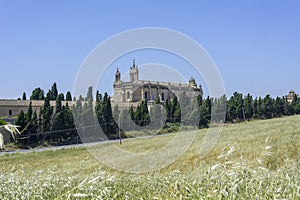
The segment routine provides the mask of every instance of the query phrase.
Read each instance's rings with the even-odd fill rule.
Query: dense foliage
[[[24,133],[18,139],[18,144],[22,146],[47,144],[56,145],[63,144],[80,143],[82,136],[86,136],[90,139],[87,141],[95,141],[99,140],[99,124],[106,137],[100,139],[116,139],[120,137],[125,137],[124,132],[132,130],[137,130],[142,127],[146,127],[151,123],[150,129],[162,129],[159,133],[167,133],[177,131],[180,125],[196,126],[199,128],[208,128],[210,123],[233,123],[257,119],[269,119],[277,117],[300,114],[300,99],[296,94],[290,103],[286,97],[276,97],[275,99],[268,95],[263,98],[259,97],[254,98],[249,94],[243,97],[243,94],[236,92],[229,98],[224,95],[219,98],[212,98],[208,97],[204,98],[200,95],[193,98],[187,97],[184,93],[178,97],[174,95],[171,99],[167,99],[162,103],[158,98],[149,106],[147,101],[142,101],[135,109],[132,105],[129,109],[124,109],[120,110],[117,104],[112,110],[110,98],[106,92],[103,96],[97,91],[94,102],[92,86],[88,88],[86,97],[80,96],[71,109],[67,103],[62,104],[63,101],[72,101],[72,97],[69,91],[65,95],[58,92],[56,83],[55,82],[45,96],[43,90],[39,88],[34,89],[30,98],[32,100],[45,100],[40,113],[32,110],[32,104],[30,102],[27,112],[22,111],[17,115],[16,124],[20,126]],[[217,116],[215,121],[211,121],[212,113]],[[51,106],[51,101],[55,101],[55,106]],[[26,99],[25,92],[22,99]],[[226,111],[226,118],[222,118]]]

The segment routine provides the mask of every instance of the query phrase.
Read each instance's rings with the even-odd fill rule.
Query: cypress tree
[[[103,122],[102,129],[107,136],[108,138],[113,139],[115,136],[116,138],[116,131],[117,131],[116,127],[116,123],[114,122],[111,105],[110,98],[107,93],[105,93],[103,98],[102,107],[102,116]]]
[[[257,103],[257,117],[258,119],[262,119],[263,117],[263,113],[264,115],[263,110],[263,102],[261,98],[262,97],[259,97]]]
[[[15,122],[16,125],[20,126],[20,128],[22,131],[25,127],[26,126],[25,115],[22,109],[18,114],[17,118]]]
[[[75,128],[74,120],[72,112],[67,102],[66,105],[62,107],[63,117],[63,122],[64,120],[63,128],[65,131],[62,137],[65,143],[66,142],[71,143],[75,143],[78,136],[77,135]]]
[[[96,96],[96,100],[95,109],[96,115],[98,122],[101,127],[103,126],[103,116],[102,101],[102,97],[98,90],[97,89]]]
[[[86,100],[86,101],[90,101],[88,100],[93,101],[93,92],[92,91],[93,89],[91,85],[88,89]]]
[[[141,105],[140,103],[137,107],[135,112],[134,113],[134,120],[137,125],[142,126],[142,117],[143,119],[142,114],[142,110]]]
[[[23,92],[22,100],[26,100],[26,94],[27,93]]]
[[[73,108],[74,116],[74,121],[76,122],[76,126],[78,127],[82,127],[83,125],[83,113],[82,102],[80,98],[76,101],[76,105],[74,109]]]
[[[45,132],[49,132],[51,129],[51,122],[53,111],[53,106],[52,108],[50,104],[51,92],[49,91],[46,96],[46,98],[45,98],[43,107],[42,112],[42,131]]]
[[[129,111],[130,116],[131,120],[134,120],[134,116],[135,114],[133,108],[133,107],[131,104]]]
[[[273,104],[273,100],[270,95],[266,95],[263,101],[262,107],[263,117],[263,118],[268,119],[272,118],[273,116],[273,109],[274,111]]]
[[[199,128],[208,128],[209,119],[210,115],[209,111],[210,99],[208,98],[206,99],[204,99],[201,106],[200,105],[199,113],[200,111],[199,124]]]
[[[152,105],[150,110],[149,113],[151,121],[151,122],[153,125],[154,126],[150,128],[156,129],[160,129],[164,123],[164,121],[163,121],[166,116],[165,110],[162,108],[160,103],[159,99],[156,99],[156,100],[153,105]]]
[[[280,116],[284,115],[284,102],[282,98],[278,97],[275,99],[274,106],[274,111],[275,117],[282,117]]]
[[[171,112],[170,110],[171,114],[171,120],[173,123],[176,122],[176,119],[174,115],[177,107],[177,109],[179,109],[178,104],[178,99],[176,95],[175,94],[172,98],[171,103]],[[178,115],[178,112],[177,113]]]
[[[64,112],[63,112],[61,96],[58,96],[56,99],[55,112],[53,120],[53,123],[52,130],[55,131],[51,136],[52,136],[52,141],[55,142],[61,142],[61,133],[57,131],[59,131],[64,129]]]
[[[181,121],[181,108],[179,103],[178,103],[175,108],[174,115],[173,114],[174,118],[174,122],[176,123],[180,123]]]
[[[38,131],[39,126],[38,123],[38,119],[36,111],[34,111],[32,119],[31,128],[31,134],[36,134]],[[32,135],[30,138],[31,145],[33,143],[38,144],[39,140],[39,139],[38,135]]]
[[[143,126],[147,126],[150,122],[149,109],[148,111],[147,101],[145,100],[143,100],[141,104],[141,124],[139,125]]]
[[[51,89],[51,93],[50,100],[56,100],[57,96],[58,96],[58,92],[56,83],[54,82]]]
[[[167,117],[166,121],[168,122],[172,122],[172,114],[171,111],[172,113],[171,109],[172,111],[171,107],[171,103],[170,99],[167,99],[165,102],[164,107]]]
[[[244,100],[244,113],[247,120],[250,120],[253,116],[253,100],[252,96],[248,93]]]
[[[71,92],[69,90],[66,94],[66,101],[72,101],[72,99]]]
[[[25,115],[25,123],[27,124],[31,123],[31,121],[33,113],[32,106],[32,102],[30,101],[28,109],[26,114]]]
[[[125,109],[121,111],[119,119],[120,119],[120,127],[122,130],[123,131],[127,131],[132,130],[132,125],[131,127],[132,120],[130,116],[130,113],[128,109]]]

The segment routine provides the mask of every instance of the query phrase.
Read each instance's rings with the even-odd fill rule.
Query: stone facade
[[[23,110],[23,112],[27,112],[30,102],[32,102],[32,107],[33,111],[36,111],[38,115],[40,111],[40,110],[44,103],[44,101],[42,100],[21,100],[5,99],[0,99],[0,118],[3,118],[8,119],[16,117],[21,110]],[[72,101],[68,101],[68,102],[69,107],[72,107],[73,103],[74,104],[76,103]],[[50,105],[53,106],[55,106],[55,101],[50,101]],[[62,105],[66,105],[66,103],[67,101],[63,101],[62,104]]]
[[[120,109],[129,108],[131,105],[135,107],[144,100],[147,100],[148,104],[152,104],[158,97],[162,103],[171,98],[175,95],[178,97],[185,92],[185,95],[191,98],[200,94],[202,97],[203,95],[202,88],[197,86],[195,79],[192,77],[187,84],[174,83],[166,82],[161,82],[145,80],[139,80],[139,74],[138,67],[133,60],[133,64],[130,68],[130,79],[127,83],[121,80],[121,74],[117,68],[115,75],[115,80],[113,86],[114,90],[112,100],[112,104],[114,105],[118,104]]]
[[[292,102],[294,97],[297,96],[298,98],[298,96],[295,91],[291,90],[287,96],[286,97],[288,102],[291,103]]]

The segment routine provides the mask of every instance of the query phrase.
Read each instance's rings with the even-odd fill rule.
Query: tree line
[[[297,114],[300,114],[300,100],[298,96],[294,95],[292,100],[293,101],[289,102],[287,97],[283,96],[284,97],[279,97],[273,98],[269,95],[266,95],[264,98],[260,97],[253,99],[252,95],[248,94],[244,96],[236,91],[230,98],[227,102],[227,106],[226,121],[229,122],[238,122],[247,120],[258,119],[268,119]]]
[[[185,125],[189,125],[198,126],[198,128],[208,128],[210,123],[235,123],[252,120],[277,118],[279,117],[300,114],[300,98],[295,94],[291,102],[289,102],[286,96],[273,98],[269,95],[254,98],[250,93],[244,96],[241,93],[235,92],[229,99],[224,95],[219,98],[212,98],[208,97],[204,98],[200,95],[190,99],[183,93],[180,98],[174,96],[163,103],[161,103],[158,98],[151,107],[158,105],[163,105],[163,110],[161,106],[157,112],[157,108],[148,110],[147,102],[143,101],[137,108],[135,112],[132,106],[128,109],[123,110],[120,114],[121,127],[125,127],[126,130],[131,130],[137,127],[129,123],[132,119],[136,125],[145,126],[149,124],[151,120],[158,121],[166,118],[162,132],[170,132],[165,130],[172,126],[175,131],[177,130],[176,126]],[[211,121],[212,115],[212,108],[214,111],[214,119],[218,121]]]
[[[16,118],[15,124],[19,126],[22,133],[17,139],[18,145],[23,146],[52,145],[61,145],[65,144],[82,143],[81,139],[87,135],[91,139],[88,141],[96,141],[99,139],[97,134],[94,133],[100,129],[94,128],[100,125],[107,138],[102,139],[114,139],[118,137],[118,127],[113,117],[110,99],[109,95],[105,92],[104,96],[97,91],[95,104],[94,105],[92,87],[89,87],[86,97],[79,96],[77,101],[74,97],[73,99],[76,103],[70,107],[68,102],[72,101],[72,97],[70,92],[67,92],[66,99],[63,93],[58,93],[57,86],[55,82],[51,88],[44,97],[44,92],[39,88],[34,89],[30,97],[30,100],[43,100],[44,102],[39,113],[33,110],[31,101],[26,112],[21,111]],[[55,100],[55,106],[51,106],[50,102]],[[22,94],[26,101],[25,93]],[[63,105],[62,101],[66,101],[67,102]],[[85,135],[80,135],[80,133],[84,133]]]
[[[44,102],[38,113],[32,109],[32,103],[30,102],[27,112],[21,111],[18,115],[15,124],[21,126],[20,130],[24,130],[22,135],[18,139],[18,143],[23,146],[48,144],[51,145],[56,145],[77,143],[90,141],[96,141],[100,139],[116,139],[120,137],[125,137],[124,132],[132,130],[138,130],[143,127],[148,127],[154,129],[161,129],[159,133],[164,133],[177,131],[179,126],[183,125],[194,126],[201,128],[208,128],[210,123],[233,123],[257,119],[266,119],[297,114],[300,114],[300,99],[296,94],[290,103],[286,97],[279,97],[273,98],[269,95],[254,98],[249,94],[243,97],[243,94],[236,92],[229,98],[224,95],[218,98],[203,97],[199,95],[192,98],[183,93],[178,97],[174,94],[172,98],[162,102],[157,98],[149,107],[148,102],[144,100],[134,108],[133,106],[120,112],[118,105],[112,108],[110,97],[107,93],[101,94],[97,91],[94,99],[92,86],[88,88],[86,97],[81,96],[72,100],[77,102],[70,107],[68,102],[72,101],[71,93],[67,91],[66,95],[58,92],[56,83],[54,83],[49,91],[44,96],[44,91],[39,88],[35,88],[30,96],[30,100],[43,100]],[[214,114],[221,117],[216,117],[217,121],[211,122],[212,109],[214,110]],[[104,135],[99,135],[99,124]],[[50,101],[55,101],[55,106],[51,106]],[[22,99],[26,99],[26,95],[24,92]],[[67,102],[63,105],[63,101]],[[224,120],[221,116],[225,116]]]
[[[78,137],[76,132],[75,127],[72,111],[67,102],[62,106],[62,101],[72,101],[71,93],[67,92],[66,96],[62,93],[58,93],[57,86],[55,82],[49,91],[44,96],[44,91],[39,88],[35,88],[30,96],[30,100],[39,100],[43,100],[44,102],[40,109],[40,112],[34,111],[32,107],[32,102],[30,101],[29,106],[27,112],[21,111],[18,115],[15,122],[16,125],[20,126],[19,130],[22,130],[22,134],[17,138],[17,143],[22,146],[26,146],[47,145],[66,144],[78,142],[77,139]],[[55,107],[51,106],[50,101],[56,101]],[[26,94],[24,91],[22,99],[26,101]]]

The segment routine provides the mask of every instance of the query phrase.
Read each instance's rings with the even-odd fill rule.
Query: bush
[[[4,120],[0,119],[0,125],[5,125],[6,123]]]

